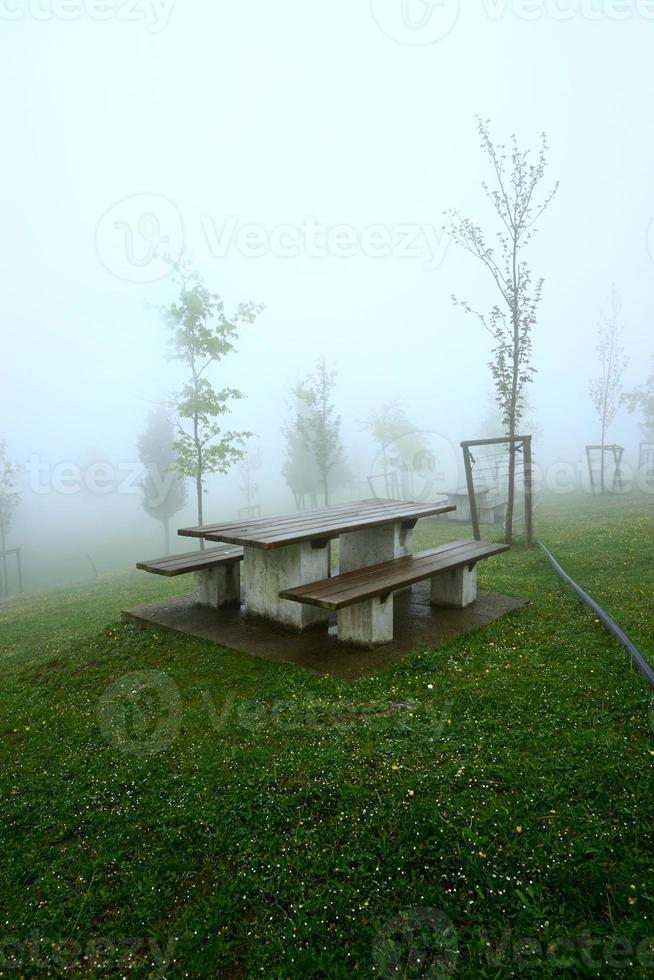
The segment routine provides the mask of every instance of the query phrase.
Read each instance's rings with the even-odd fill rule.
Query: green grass
[[[481,587],[529,597],[526,608],[437,650],[420,650],[386,673],[352,683],[317,678],[293,667],[269,663],[199,641],[117,625],[119,608],[189,589],[188,582],[126,572],[71,591],[56,591],[0,603],[0,854],[0,976],[91,976],[242,977],[435,976],[438,963],[456,976],[566,975],[651,974],[654,967],[654,718],[650,692],[621,649],[554,574],[539,550],[517,547],[480,568]],[[652,500],[636,496],[545,501],[537,512],[537,533],[571,575],[592,593],[654,662]],[[417,548],[470,533],[465,527],[437,520],[418,528]],[[442,941],[448,919],[455,940]]]

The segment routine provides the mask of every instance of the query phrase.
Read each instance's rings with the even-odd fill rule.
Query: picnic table
[[[454,506],[441,502],[422,503],[390,499],[369,499],[292,514],[184,528],[178,530],[180,535],[242,546],[245,573],[244,600],[246,613],[262,616],[299,630],[327,619],[329,611],[323,608],[291,601],[280,597],[279,592],[327,578],[330,574],[330,541],[339,538],[339,570],[341,574],[412,554],[412,530],[418,519],[454,510]]]

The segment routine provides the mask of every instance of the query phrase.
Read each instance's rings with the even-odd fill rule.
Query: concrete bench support
[[[449,543],[415,555],[404,555],[302,585],[284,589],[279,597],[299,604],[337,612],[339,642],[368,646],[389,642],[393,639],[393,595],[418,582],[431,580],[431,601],[436,606],[465,607],[476,600],[476,565],[478,561],[504,552],[510,547],[505,544],[491,544],[469,540]]]
[[[201,570],[195,572],[195,600],[202,605],[218,608],[229,605],[240,605],[240,561],[234,563]]]
[[[337,638],[338,642],[367,647],[382,643],[391,642],[393,638],[393,596],[389,595],[384,600],[377,597],[337,610]]]
[[[466,566],[441,572],[431,578],[431,604],[435,606],[442,606],[458,608],[463,608],[474,602],[477,596],[477,569],[475,564],[471,569]]]
[[[303,582],[310,582],[329,577],[329,547],[327,541],[321,546],[313,547],[311,541],[269,550],[248,546],[244,547],[245,601],[246,613],[273,619],[299,631],[315,624],[327,622],[329,612],[317,607],[299,604],[279,597],[279,592]]]

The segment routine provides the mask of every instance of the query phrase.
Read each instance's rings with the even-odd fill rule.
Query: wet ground
[[[344,679],[353,679],[378,672],[412,652],[440,646],[457,636],[479,628],[524,605],[526,600],[489,592],[480,592],[475,603],[464,609],[436,609],[429,604],[430,582],[414,585],[411,591],[398,594],[394,599],[394,642],[370,649],[336,643],[335,615],[328,630],[321,625],[301,633],[293,633],[274,623],[245,616],[242,609],[228,608],[217,610],[197,605],[192,596],[184,596],[123,611],[122,620],[146,627],[171,630],[211,641],[221,646],[274,661],[291,663],[321,675],[327,674]]]

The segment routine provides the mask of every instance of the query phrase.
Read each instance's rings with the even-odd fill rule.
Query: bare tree
[[[363,424],[379,447],[381,454],[381,464],[385,474],[389,467],[390,448],[397,439],[412,431],[414,428],[407,417],[404,407],[397,397],[384,403],[378,408],[371,410]]]
[[[402,493],[410,496],[414,493],[413,479],[416,465],[429,451],[429,445],[423,434],[412,423],[407,416],[405,408],[398,397],[384,403],[380,407],[370,411],[363,424],[379,447],[380,454],[375,462],[381,466],[382,473],[369,473],[368,481],[372,489],[375,480],[383,479],[384,495],[390,497]]]
[[[589,384],[589,392],[600,422],[601,433],[600,492],[605,493],[605,451],[606,435],[620,404],[622,392],[622,376],[628,361],[622,343],[623,328],[619,321],[620,309],[620,299],[614,287],[611,294],[608,312],[601,310],[598,326],[598,337],[597,350],[601,374]]]
[[[262,452],[259,447],[254,447],[247,451],[239,464],[240,488],[245,498],[249,516],[253,516],[253,509],[259,496],[260,486],[258,482],[258,473],[261,468],[263,460]]]
[[[321,479],[315,459],[306,447],[304,437],[299,427],[298,421],[300,408],[296,403],[296,412],[292,421],[284,426],[283,431],[286,442],[286,456],[282,469],[282,473],[287,485],[293,494],[297,511],[304,508],[308,498],[310,506],[317,506],[317,495],[320,489]]]
[[[536,223],[552,200],[558,188],[558,181],[550,191],[540,192],[546,174],[548,145],[545,134],[541,135],[540,148],[534,161],[530,150],[519,149],[516,136],[512,134],[510,147],[494,143],[490,134],[489,122],[477,117],[481,148],[490,163],[493,185],[483,182],[482,187],[492,206],[498,226],[493,233],[497,246],[489,245],[487,235],[480,226],[456,210],[447,211],[448,222],[446,229],[454,241],[482,263],[501,298],[488,313],[476,312],[469,303],[453,297],[454,302],[477,316],[494,341],[493,358],[489,365],[494,382],[496,398],[508,436],[515,437],[523,413],[525,385],[533,380],[532,349],[531,335],[542,293],[543,278],[534,280],[523,251],[536,233]],[[515,449],[510,443],[506,529],[506,542],[512,541],[515,486]]]

